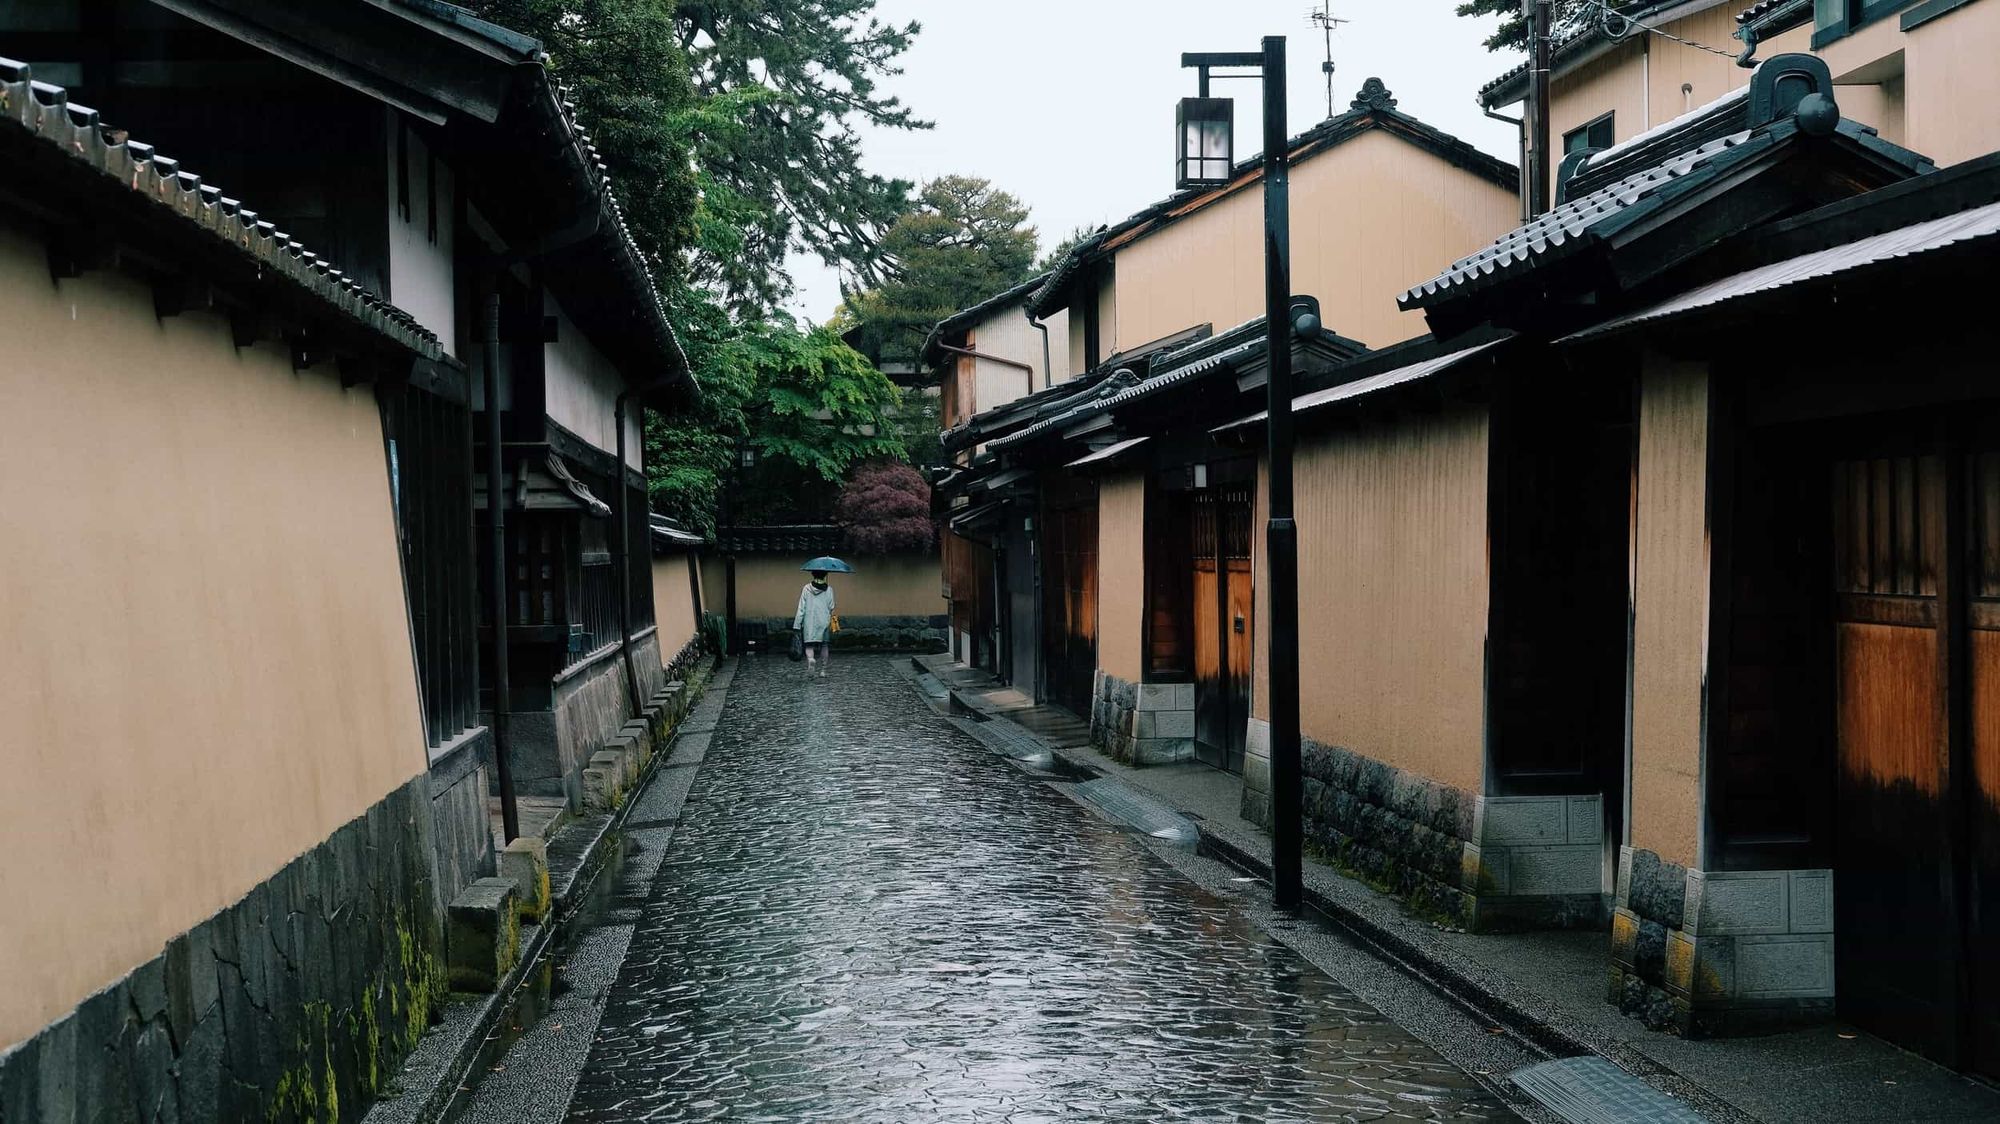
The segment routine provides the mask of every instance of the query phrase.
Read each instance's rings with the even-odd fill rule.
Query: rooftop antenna
[[[1323,30],[1325,57],[1321,67],[1325,78],[1327,102],[1327,118],[1332,118],[1335,114],[1334,71],[1335,67],[1332,54],[1331,36],[1337,26],[1353,21],[1331,16],[1331,0],[1321,0],[1320,6],[1309,12],[1309,21]]]

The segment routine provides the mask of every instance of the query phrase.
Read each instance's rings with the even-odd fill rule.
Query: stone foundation
[[[236,902],[169,943],[163,952],[0,1057],[0,1118],[8,1121],[237,1120],[291,1121],[357,1119],[415,1044],[444,997],[442,913],[433,874],[435,856],[430,778],[419,775]]]
[[[1095,673],[1090,721],[1093,745],[1116,759],[1129,764],[1148,765],[1193,760],[1195,727],[1194,688],[1193,684],[1135,684],[1100,671]]]
[[[1463,887],[1475,897],[1472,925],[1483,932],[1514,928],[1600,928],[1605,916],[1608,876],[1602,797],[1597,795],[1477,797],[1473,841],[1466,845]]]
[[[833,646],[836,651],[905,651],[926,654],[948,651],[949,618],[945,616],[852,616],[840,614],[841,630],[833,635]],[[772,634],[772,651],[784,653],[792,629],[792,618],[765,618],[761,620]]]
[[[1454,925],[1487,930],[1557,926],[1591,926],[1602,922],[1607,876],[1600,796],[1483,797],[1306,737],[1302,744],[1304,833],[1308,852]],[[1254,718],[1249,724],[1240,815],[1268,831],[1271,827],[1269,724]]]
[[[1758,1033],[1831,1016],[1834,997],[1833,873],[1829,870],[1710,872],[1683,869],[1646,850],[1626,847],[1620,850],[1607,1000],[1653,1029],[1694,1036]]]
[[[1448,923],[1467,926],[1474,924],[1476,897],[1465,886],[1468,845],[1475,837],[1479,799],[1473,794],[1308,738],[1303,740],[1304,835],[1308,851]]]

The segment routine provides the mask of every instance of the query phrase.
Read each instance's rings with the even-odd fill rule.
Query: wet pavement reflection
[[[1019,771],[937,716],[880,657],[836,660],[831,680],[810,682],[784,659],[745,660],[619,973],[570,1109],[570,1120],[1511,1120],[1475,1082],[1283,946],[1252,929],[1227,904],[1179,876],[1136,840]]]

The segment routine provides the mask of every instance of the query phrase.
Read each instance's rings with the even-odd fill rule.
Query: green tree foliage
[[[681,278],[686,252],[696,238],[698,180],[690,161],[691,141],[688,117],[697,109],[697,96],[670,0],[471,0],[471,7],[483,17],[541,40],[553,75],[570,88],[580,116],[610,170],[634,237],[662,285],[671,285]]]
[[[889,277],[880,285],[850,297],[847,303],[852,322],[861,328],[862,349],[883,363],[916,361],[926,336],[937,323],[957,311],[1006,290],[1031,276],[1037,242],[1036,229],[1026,225],[1028,212],[1016,198],[978,177],[943,176],[924,187],[916,204],[897,218],[882,240],[881,251]]]
[[[736,496],[735,518],[746,522],[782,513],[810,512],[825,506],[850,469],[863,460],[904,457],[904,445],[891,421],[901,397],[896,387],[828,327],[804,329],[783,317],[733,324],[718,306],[685,289],[688,307],[675,309],[690,358],[703,373],[704,399],[698,411],[653,416],[647,435],[649,489],[655,509],[702,533],[712,534],[725,488]],[[739,458],[744,449],[754,453],[755,466],[746,470]]]
[[[911,184],[862,171],[857,128],[923,129],[930,126],[877,87],[880,79],[900,73],[897,61],[921,29],[916,21],[897,27],[873,18],[874,0],[680,0],[673,11],[679,45],[689,58],[702,108],[684,122],[683,136],[694,146],[711,206],[734,233],[728,253],[708,245],[694,258],[696,280],[717,290],[734,310],[752,315],[773,309],[791,290],[783,265],[790,250],[807,250],[869,284],[883,279],[876,247],[883,232],[906,207]]]
[[[567,84],[610,172],[635,237],[648,257],[704,396],[696,409],[648,418],[646,452],[654,508],[706,533],[713,533],[718,500],[733,481],[752,507],[827,506],[850,467],[863,459],[901,457],[896,388],[829,329],[803,329],[781,313],[766,313],[769,299],[789,288],[781,268],[788,243],[804,240],[838,260],[861,259],[877,231],[906,206],[907,186],[860,173],[853,125],[922,126],[873,87],[917,32],[865,18],[874,0],[678,3],[672,0],[472,0],[480,15],[542,40],[554,75]],[[737,457],[743,447],[756,451],[761,463],[746,478]]]
[[[1490,51],[1525,51],[1528,47],[1528,22],[1519,0],[1463,0],[1455,10],[1459,16],[1481,16],[1498,15],[1502,19],[1497,29],[1484,43]],[[1551,15],[1554,42],[1560,43],[1599,17],[1603,8],[1616,9],[1625,7],[1625,0],[1551,0]]]
[[[1032,272],[1036,274],[1044,273],[1054,268],[1072,249],[1095,233],[1095,228],[1086,227],[1074,228],[1069,234],[1043,254],[1033,267]]]

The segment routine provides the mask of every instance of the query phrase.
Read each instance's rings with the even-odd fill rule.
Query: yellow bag
[[[837,633],[840,629],[840,620],[837,614],[830,615],[829,628],[829,633]]]

